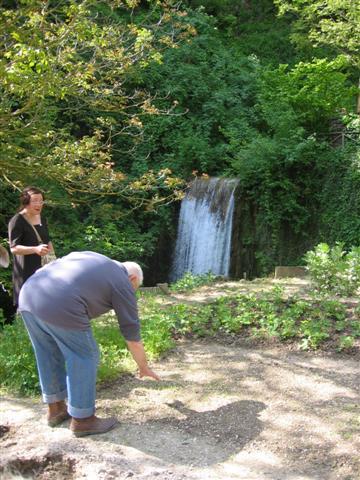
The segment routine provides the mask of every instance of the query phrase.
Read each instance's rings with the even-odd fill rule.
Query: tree
[[[128,181],[113,157],[112,144],[113,138],[124,134],[137,142],[141,136],[141,116],[161,114],[153,105],[151,97],[143,90],[128,91],[126,85],[127,77],[138,69],[145,68],[150,62],[161,62],[161,50],[175,46],[178,39],[194,33],[190,24],[186,24],[186,15],[171,6],[171,2],[156,2],[147,10],[138,10],[139,0],[111,0],[104,2],[93,0],[64,0],[59,2],[47,1],[8,0],[0,10],[0,75],[2,80],[0,90],[0,165],[2,179],[17,187],[40,177],[58,183],[70,194],[79,197],[85,194],[122,195],[132,199],[134,204],[143,202],[151,197],[153,205],[171,199],[180,183],[168,170],[146,174],[135,182]],[[141,13],[143,23],[136,22],[137,14]]]
[[[326,1],[320,0],[274,0],[275,4],[278,5],[280,15],[290,11],[295,14],[297,19],[295,24],[296,28],[300,34],[307,30],[311,42],[315,45],[320,45],[330,47],[339,54],[343,55],[348,59],[349,63],[355,67],[359,76],[360,58],[359,52],[360,46],[360,4],[353,0],[330,0]],[[360,114],[360,96],[358,96],[357,112]],[[295,41],[299,40],[299,34],[294,34]]]
[[[196,25],[197,35],[191,42],[182,45],[165,53],[163,66],[154,65],[143,72],[141,82],[149,92],[159,91],[159,98],[155,102],[159,109],[168,109],[175,102],[174,115],[148,117],[144,122],[144,129],[147,140],[137,150],[137,161],[132,168],[150,168],[150,164],[170,168],[182,177],[190,178],[194,170],[211,175],[222,175],[229,163],[227,132],[232,129],[246,134],[248,123],[253,115],[252,106],[256,91],[256,79],[260,68],[257,61],[239,52],[237,48],[225,43],[219,33],[214,27],[214,19],[200,12],[189,13]]]

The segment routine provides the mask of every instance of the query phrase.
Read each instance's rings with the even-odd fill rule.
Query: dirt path
[[[29,478],[40,480],[94,479],[189,480],[207,479],[218,480],[360,480],[360,444],[359,357],[289,352],[281,348],[249,348],[241,345],[229,346],[206,342],[185,342],[155,366],[164,380],[160,383],[139,380],[130,376],[98,391],[98,415],[117,414],[120,425],[108,434],[77,439],[72,436],[66,425],[51,430],[44,422],[45,407],[37,400],[2,398],[0,410],[1,440],[1,479],[18,478],[8,472],[16,471]]]

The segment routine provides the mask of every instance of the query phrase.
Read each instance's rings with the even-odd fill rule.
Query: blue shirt
[[[62,257],[38,270],[25,282],[20,292],[19,301],[19,311],[28,311],[47,323],[66,329],[77,330],[85,330],[90,328],[90,320],[99,316],[113,309],[117,316],[121,332],[126,340],[135,341],[140,341],[140,325],[135,292],[130,282],[127,271],[121,263],[114,261],[103,255],[93,252],[86,251],[84,252],[73,252],[66,256]]]

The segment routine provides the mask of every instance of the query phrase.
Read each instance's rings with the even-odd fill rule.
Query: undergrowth
[[[360,337],[360,308],[348,308],[338,300],[324,297],[305,299],[295,297],[285,298],[281,287],[277,287],[267,293],[233,295],[220,298],[210,304],[205,305],[201,304],[191,305],[179,303],[170,305],[160,304],[155,295],[139,295],[139,304],[142,327],[142,338],[149,358],[153,360],[158,358],[174,346],[177,339],[184,337],[220,337],[245,338],[249,341],[274,341],[291,343],[304,350],[312,350],[321,348],[339,351],[351,351]],[[32,395],[39,392],[39,385],[34,356],[28,336],[21,319],[17,318],[13,324],[2,326],[0,330],[0,386],[2,390],[25,395]],[[94,335],[99,344],[101,355],[101,361],[98,373],[98,382],[111,380],[126,372],[134,372],[136,367],[120,334],[117,320],[113,314],[108,314],[92,322]]]
[[[193,290],[204,285],[208,285],[213,283],[220,278],[212,273],[210,272],[204,274],[200,274],[196,275],[190,272],[186,272],[183,277],[178,280],[170,286],[170,292],[188,292]]]
[[[349,350],[355,345],[356,339],[360,337],[359,308],[347,310],[346,306],[337,300],[326,298],[314,298],[305,300],[294,297],[283,299],[281,290],[277,286],[272,292],[259,295],[252,294],[229,296],[220,298],[210,305],[204,306],[174,305],[168,309],[168,313],[172,319],[169,324],[175,337],[181,336],[214,337],[224,334],[234,337],[241,336],[251,340],[275,340],[295,343],[299,349],[305,350],[322,348],[334,349],[338,351]]]

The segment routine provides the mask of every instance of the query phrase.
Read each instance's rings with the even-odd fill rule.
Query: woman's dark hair
[[[45,199],[44,194],[41,190],[35,187],[29,186],[25,188],[24,188],[20,195],[20,205],[19,210],[28,205],[29,205],[31,199],[31,195],[36,194],[38,194],[42,195],[43,199]]]

